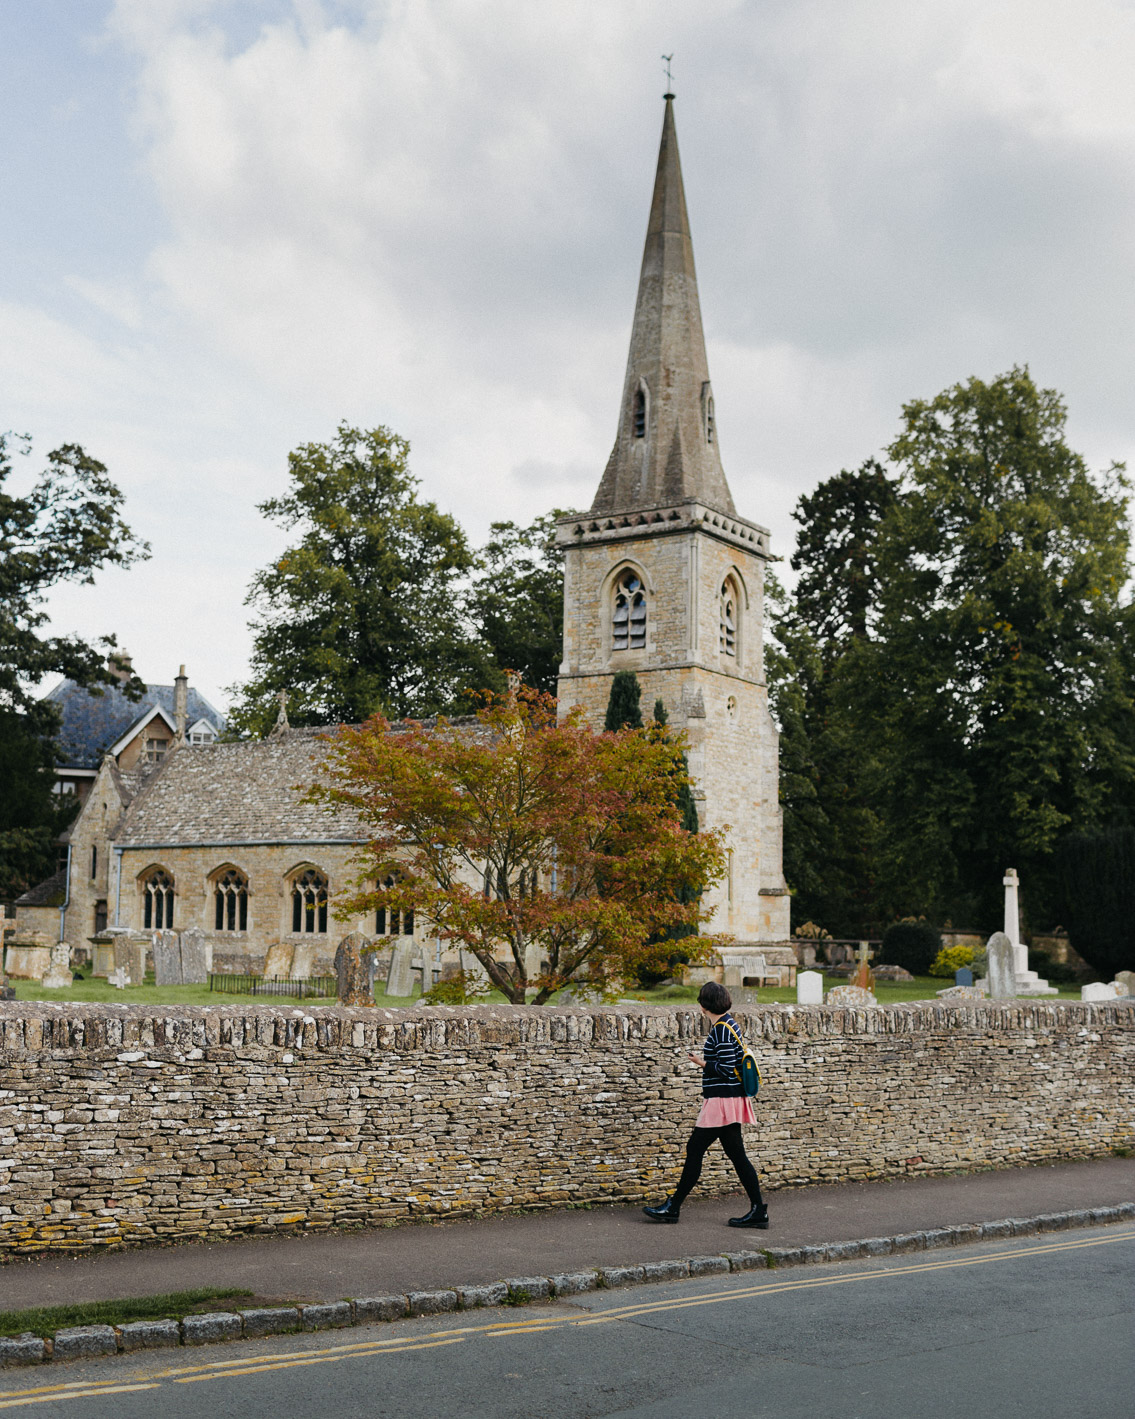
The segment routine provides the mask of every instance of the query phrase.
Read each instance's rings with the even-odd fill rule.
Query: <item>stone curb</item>
[[[187,1316],[179,1322],[171,1319],[135,1322],[119,1327],[96,1325],[59,1329],[51,1340],[28,1333],[14,1337],[0,1337],[0,1368],[74,1359],[178,1345],[188,1346],[291,1332],[321,1330],[505,1304],[520,1306],[533,1301],[571,1296],[594,1290],[660,1282],[716,1274],[834,1262],[921,1251],[1135,1220],[1135,1201],[1106,1207],[942,1227],[887,1236],[798,1247],[746,1250],[551,1275],[515,1277],[492,1283],[288,1307],[258,1308]]]

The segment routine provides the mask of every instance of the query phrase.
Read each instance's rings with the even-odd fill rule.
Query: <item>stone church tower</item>
[[[674,727],[686,730],[700,822],[707,827],[729,826],[730,863],[727,878],[713,894],[710,930],[731,933],[738,945],[788,940],[789,900],[782,873],[782,836],[778,792],[778,736],[770,715],[763,665],[763,576],[770,545],[767,530],[737,515],[721,462],[671,96],[667,94],[661,143],[615,443],[591,510],[559,522],[556,537],[565,554],[564,656],[558,684],[561,709],[582,706],[590,723],[602,725],[614,672],[633,669],[641,683],[644,717],[661,697]]]

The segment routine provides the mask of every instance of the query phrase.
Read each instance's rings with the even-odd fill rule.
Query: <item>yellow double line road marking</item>
[[[39,1404],[69,1399],[92,1397],[105,1394],[117,1394],[141,1391],[161,1387],[157,1382],[145,1382],[130,1384],[117,1384],[111,1381],[103,1382],[75,1382],[53,1386],[44,1386],[29,1390],[0,1392],[0,1408],[7,1408],[19,1405]]]
[[[135,1392],[159,1387],[164,1380],[185,1384],[386,1354],[399,1354],[459,1344],[474,1336],[491,1339],[540,1334],[553,1330],[594,1326],[761,1296],[998,1263],[1135,1241],[1135,1231],[1128,1231],[1091,1240],[1055,1242],[970,1257],[959,1256],[863,1270],[836,1276],[809,1275],[652,1302],[641,1302],[581,1316],[536,1315],[529,1318],[450,1328],[414,1337],[392,1336],[319,1349],[229,1358],[196,1366],[182,1366],[157,1372],[152,1380],[133,1383],[76,1382],[32,1389],[0,1391],[0,1408],[60,1401],[66,1399]]]

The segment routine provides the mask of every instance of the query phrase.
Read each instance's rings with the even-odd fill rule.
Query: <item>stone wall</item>
[[[684,1058],[704,1034],[697,1012],[653,1008],[577,1010],[493,1007],[409,1011],[236,1005],[207,1009],[0,1003],[0,1252],[85,1248],[272,1230],[367,1224],[418,1215],[661,1198],[673,1183],[698,1102],[698,1075]],[[1135,1010],[1121,1004],[1036,1003],[948,1008],[929,1004],[850,1010],[764,1006],[744,1016],[766,1074],[750,1148],[769,1187],[1083,1157],[1135,1145]],[[703,1180],[711,1193],[736,1189],[718,1155]]]

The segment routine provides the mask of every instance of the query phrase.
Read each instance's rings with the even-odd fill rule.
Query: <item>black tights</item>
[[[687,1144],[685,1164],[678,1185],[670,1200],[675,1207],[679,1207],[696,1185],[700,1177],[704,1155],[716,1139],[720,1141],[754,1207],[762,1205],[762,1197],[757,1173],[745,1152],[740,1123],[734,1123],[723,1127],[713,1128],[694,1127]]]

